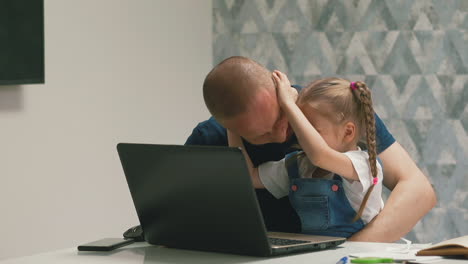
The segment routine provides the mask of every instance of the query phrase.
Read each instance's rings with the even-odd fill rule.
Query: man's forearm
[[[397,142],[392,145],[380,157],[384,162],[384,168],[390,166],[384,173],[384,178],[389,176],[389,179],[385,180],[386,186],[393,189],[389,198],[380,214],[362,230],[351,237],[350,240],[357,241],[392,242],[397,240],[406,235],[422,217],[430,211],[436,205],[436,195],[429,181],[414,163],[406,152]]]

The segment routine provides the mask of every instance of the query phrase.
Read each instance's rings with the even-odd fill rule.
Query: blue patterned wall
[[[468,31],[468,0],[250,0],[213,0],[213,43],[214,65],[229,56],[238,55],[247,56],[261,63],[270,69],[278,69],[287,73],[294,83],[304,85],[317,78],[328,76],[339,76],[354,80],[363,80],[372,88],[377,112],[397,139],[406,149],[418,165],[430,179],[437,192],[439,203],[414,229],[406,238],[421,242],[437,241],[468,234]]]

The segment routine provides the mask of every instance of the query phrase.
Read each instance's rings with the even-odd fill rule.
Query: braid
[[[369,161],[372,176],[375,180],[377,176],[377,164],[376,160],[377,156],[376,147],[376,138],[374,110],[373,110],[371,94],[370,90],[365,83],[361,82],[356,82],[357,89],[353,90],[356,96],[361,104],[365,122],[366,130],[367,145],[368,149]],[[360,207],[353,221],[357,221],[361,217],[370,195],[375,185],[373,182],[365,195]]]

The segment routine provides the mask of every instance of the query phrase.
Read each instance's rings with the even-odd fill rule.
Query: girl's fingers
[[[274,76],[273,75],[273,79],[275,83],[275,84],[279,84],[279,82],[278,77]]]
[[[282,79],[282,73],[279,71],[274,72],[276,73],[279,79]]]
[[[275,69],[274,74],[280,78],[282,73],[280,71],[276,70]]]
[[[272,75],[273,75],[275,80],[279,83],[281,82],[285,82],[285,84],[288,80],[286,75],[280,71],[276,70],[274,70]]]
[[[279,83],[280,81],[280,80],[279,76],[275,73],[273,73],[273,78],[276,83]]]

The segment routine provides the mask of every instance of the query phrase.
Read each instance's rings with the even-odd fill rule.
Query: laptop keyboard
[[[271,245],[281,246],[290,245],[300,244],[304,243],[308,243],[311,241],[296,240],[290,239],[286,239],[278,238],[268,237],[268,239]]]

